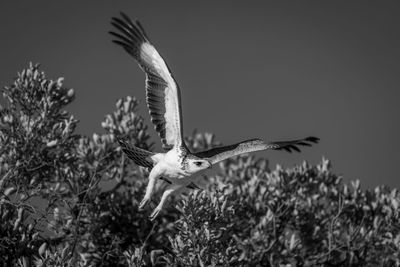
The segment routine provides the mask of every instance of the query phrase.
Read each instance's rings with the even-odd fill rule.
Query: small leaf
[[[52,147],[56,145],[58,141],[56,140],[51,140],[53,141],[49,141],[46,145],[48,147]]]
[[[45,241],[39,248],[38,250],[39,254],[39,255],[43,257],[44,254],[47,248],[47,244]]]
[[[296,240],[297,242],[295,234],[292,234],[291,236],[289,248],[290,251],[294,249],[296,247],[297,243]]]
[[[10,187],[8,188],[4,191],[4,195],[8,196],[14,193],[16,190],[14,187]]]

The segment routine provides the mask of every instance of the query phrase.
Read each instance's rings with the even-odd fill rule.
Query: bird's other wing
[[[121,12],[121,18],[113,17],[111,23],[116,28],[116,32],[110,32],[115,38],[113,42],[123,47],[128,53],[134,57],[146,75],[146,96],[147,104],[152,121],[161,139],[164,150],[169,150],[175,145],[179,146],[183,143],[182,138],[182,116],[180,98],[180,90],[167,65],[156,49],[150,42],[144,30],[139,21],[133,21],[125,14]]]
[[[318,144],[319,138],[315,137],[308,137],[303,139],[289,141],[265,142],[260,139],[254,139],[248,140],[235,144],[221,147],[213,148],[213,149],[197,153],[194,154],[201,158],[206,158],[213,164],[234,156],[241,154],[246,153],[257,151],[270,149],[275,150],[284,150],[288,152],[296,151],[300,152],[299,146],[311,146],[313,142]]]
[[[154,164],[151,157],[156,154],[155,153],[130,145],[126,142],[124,140],[118,139],[118,141],[121,147],[123,152],[132,160],[138,165],[141,166],[148,168],[150,171],[153,167],[153,163]]]

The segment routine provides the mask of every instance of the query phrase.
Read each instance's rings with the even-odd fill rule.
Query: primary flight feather
[[[184,187],[198,188],[193,179],[216,163],[226,159],[240,154],[269,149],[276,150],[295,151],[300,152],[299,146],[308,146],[319,141],[319,138],[313,137],[290,141],[266,142],[260,139],[247,140],[236,144],[220,147],[197,153],[191,153],[183,139],[182,114],[180,91],[179,87],[166,63],[156,49],[151,43],[139,21],[133,21],[122,12],[120,18],[113,17],[111,23],[117,31],[110,32],[115,38],[113,42],[123,47],[137,62],[146,75],[146,101],[153,124],[161,139],[164,153],[155,153],[138,148],[127,143],[123,140],[119,140],[122,150],[138,165],[148,168],[150,172],[149,181],[144,198],[138,207],[142,210],[151,199],[157,179],[161,179],[169,183],[162,196],[161,201],[150,216],[152,220],[158,215],[169,195]]]

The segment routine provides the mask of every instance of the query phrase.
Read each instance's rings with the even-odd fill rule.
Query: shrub
[[[245,155],[230,159],[220,164],[220,169],[216,174],[208,175],[204,190],[189,191],[182,196],[173,198],[154,223],[150,223],[147,217],[157,201],[146,212],[137,212],[138,204],[144,193],[148,173],[126,158],[115,141],[116,136],[126,138],[139,147],[152,150],[153,146],[143,119],[137,114],[138,102],[133,96],[118,100],[114,112],[106,116],[102,123],[105,133],[86,136],[75,132],[78,121],[64,108],[75,99],[73,89],[63,87],[61,78],[56,80],[47,79],[38,65],[31,65],[20,73],[13,84],[4,88],[3,93],[6,104],[0,111],[0,261],[6,266],[248,266],[400,266],[400,232],[399,215],[400,195],[397,190],[381,186],[373,190],[361,190],[358,180],[347,184],[330,171],[330,163],[326,158],[317,166],[309,166],[306,162],[294,168],[269,170],[268,160]],[[195,132],[185,139],[194,152],[220,145],[212,134]]]

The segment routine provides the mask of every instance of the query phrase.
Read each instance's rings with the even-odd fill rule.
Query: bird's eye
[[[202,165],[202,162],[198,161],[194,162],[197,167],[198,165],[198,167]]]

